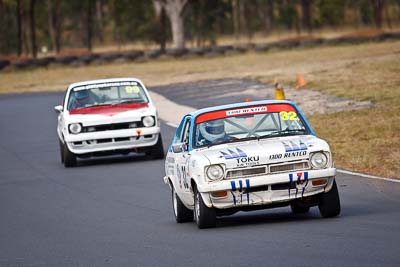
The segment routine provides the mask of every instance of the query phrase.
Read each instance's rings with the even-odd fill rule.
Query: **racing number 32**
[[[292,111],[289,112],[283,111],[281,113],[280,111],[280,116],[281,120],[285,121],[289,120],[294,121],[299,120],[297,116],[296,112]]]

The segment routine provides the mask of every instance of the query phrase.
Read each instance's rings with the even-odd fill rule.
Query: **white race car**
[[[55,107],[58,117],[58,124],[57,129],[59,140],[62,163],[67,167],[77,166],[77,157],[85,157],[114,154],[126,154],[130,152],[143,152],[155,159],[163,158],[164,154],[159,122],[157,116],[157,112],[145,87],[140,80],[131,78],[95,80],[71,84],[67,89],[63,104]]]
[[[166,158],[164,182],[172,188],[172,201],[175,218],[178,223],[196,220],[199,228],[215,227],[216,223],[216,216],[229,215],[235,212],[286,206],[291,206],[293,213],[307,213],[311,206],[318,206],[322,217],[332,217],[340,214],[340,201],[335,178],[336,172],[329,146],[324,140],[317,138],[308,122],[295,104],[288,101],[257,101],[220,106],[198,110],[185,116],[178,127]]]

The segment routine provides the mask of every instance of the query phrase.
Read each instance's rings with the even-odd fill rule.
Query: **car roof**
[[[288,104],[292,105],[296,107],[296,106],[292,101],[282,100],[263,100],[259,101],[243,102],[238,103],[222,105],[200,109],[189,113],[190,116],[195,117],[196,117],[201,114],[220,110],[224,110],[236,108],[246,107],[262,105],[269,104]]]
[[[73,83],[69,85],[68,90],[72,88],[90,84],[102,83],[119,82],[132,81],[137,82],[143,85],[142,81],[136,78],[111,78],[107,79],[103,79],[91,80],[79,82]]]

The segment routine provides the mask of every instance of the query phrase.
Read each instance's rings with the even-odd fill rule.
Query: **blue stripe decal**
[[[249,194],[250,184],[250,180],[248,179],[246,179],[246,183],[247,193],[247,201],[248,205],[250,201],[249,198]]]
[[[288,190],[289,198],[290,200],[291,190],[291,184],[293,181],[293,174],[289,174],[289,176],[290,184]]]
[[[239,180],[239,182],[240,188],[239,186],[240,198],[241,200],[240,200],[242,204],[242,199],[243,195],[242,193],[243,185],[242,180]]]
[[[234,191],[236,191],[236,188],[235,181],[231,181],[231,186],[232,190],[231,194],[232,193],[234,205],[236,205],[236,198],[233,192]]]
[[[235,181],[231,181],[231,185],[232,191],[236,191]]]
[[[304,172],[304,180],[307,181],[308,181],[308,172]]]

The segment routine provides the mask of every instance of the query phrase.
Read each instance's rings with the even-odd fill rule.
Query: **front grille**
[[[128,129],[139,128],[143,127],[143,125],[141,121],[137,121],[133,122],[129,122],[119,123],[109,124],[99,125],[87,126],[83,127],[83,132],[93,132],[102,131],[115,130]]]
[[[266,173],[266,167],[264,166],[262,167],[252,168],[246,169],[234,170],[228,171],[226,177],[228,178],[226,179],[231,179],[236,178],[250,176],[261,175]]]
[[[270,173],[276,173],[290,171],[295,171],[300,170],[309,169],[309,165],[308,161],[303,161],[301,162],[290,163],[282,164],[270,165],[269,167]]]

